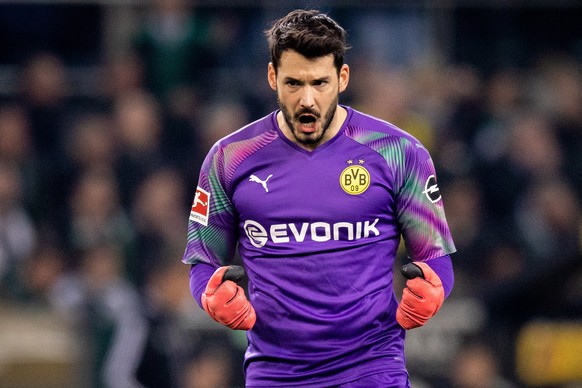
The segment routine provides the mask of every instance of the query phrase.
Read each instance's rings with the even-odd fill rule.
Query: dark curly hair
[[[271,28],[265,31],[269,47],[272,65],[277,70],[282,53],[287,50],[293,50],[308,58],[317,58],[332,54],[334,58],[334,64],[339,74],[344,61],[345,52],[349,49],[347,42],[347,32],[332,19],[326,15],[316,10],[295,10],[274,22]]]

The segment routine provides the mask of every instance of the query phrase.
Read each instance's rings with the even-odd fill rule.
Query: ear
[[[269,62],[268,67],[268,82],[270,87],[275,91],[277,90],[276,70],[272,62]]]
[[[349,82],[349,67],[347,64],[343,64],[339,74],[339,91],[340,93],[346,90],[347,87]]]

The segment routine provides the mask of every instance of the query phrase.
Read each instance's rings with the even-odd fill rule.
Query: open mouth
[[[304,114],[299,117],[299,122],[303,124],[311,124],[315,122],[316,121],[316,117],[312,115]]]

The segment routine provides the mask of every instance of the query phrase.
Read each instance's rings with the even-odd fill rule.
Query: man
[[[416,139],[392,125],[337,103],[339,94],[347,88],[350,72],[343,60],[347,47],[345,31],[327,16],[316,11],[295,10],[276,22],[267,33],[271,56],[267,74],[269,84],[276,93],[280,109],[217,142],[203,163],[188,229],[188,242],[183,261],[191,265],[189,286],[195,299],[215,320],[231,328],[247,330],[248,344],[244,364],[247,387],[305,386],[314,387],[409,387],[404,355],[405,330],[420,326],[435,314],[453,286],[453,271],[449,254],[455,250],[445,217],[433,164],[427,151]],[[392,269],[401,235],[414,262],[411,274],[399,305],[394,293]],[[237,244],[248,279],[249,302],[240,286],[235,285],[236,269],[229,267]]]

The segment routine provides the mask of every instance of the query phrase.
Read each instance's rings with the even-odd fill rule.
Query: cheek
[[[289,93],[287,93],[280,91],[283,89],[278,89],[277,92],[277,98],[279,102],[280,103],[285,105],[289,107],[293,106],[295,102],[295,99],[293,95]]]
[[[337,94],[338,93],[328,93],[321,97],[320,103],[320,107],[323,109],[327,110],[331,108],[338,103]]]

